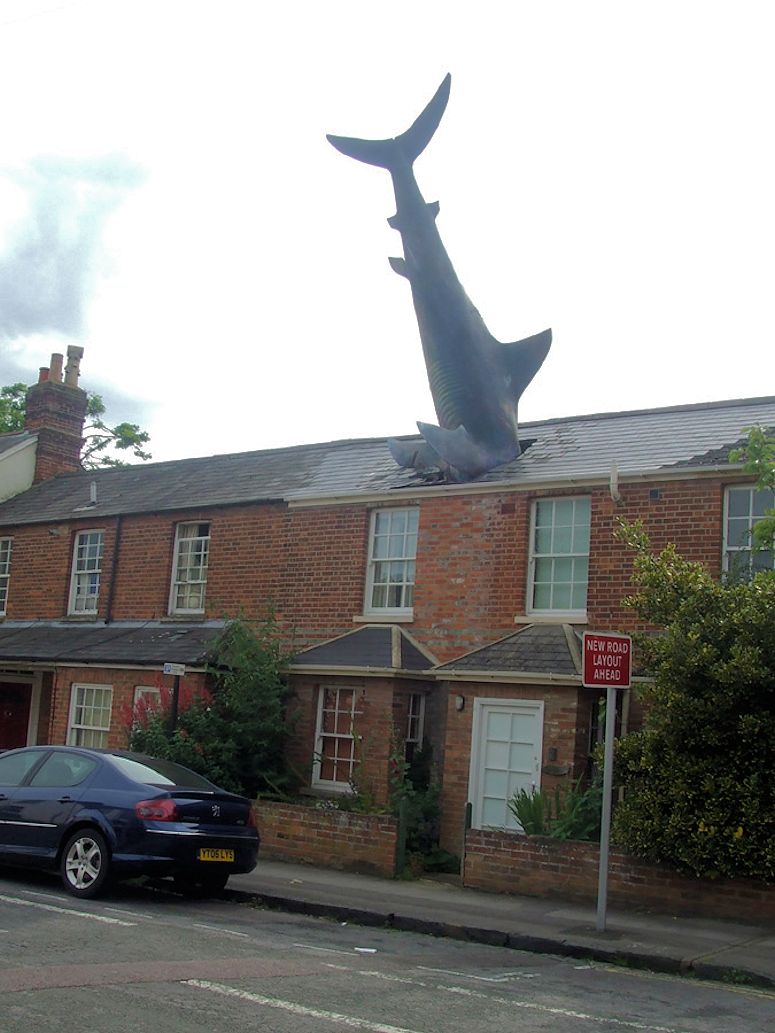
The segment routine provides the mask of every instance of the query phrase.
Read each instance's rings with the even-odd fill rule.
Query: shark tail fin
[[[445,111],[450,92],[451,76],[447,74],[431,100],[409,129],[397,138],[384,140],[369,140],[331,135],[327,135],[328,141],[340,152],[365,163],[389,169],[401,158],[411,165],[427,145],[434,134]]]

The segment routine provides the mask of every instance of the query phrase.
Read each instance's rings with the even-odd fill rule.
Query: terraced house
[[[596,721],[598,694],[580,686],[579,643],[582,630],[633,630],[632,616],[621,604],[629,584],[630,556],[611,536],[618,517],[642,519],[656,547],[672,540],[683,554],[706,564],[717,576],[729,565],[750,565],[749,530],[774,499],[757,491],[727,455],[752,424],[775,425],[775,397],[556,419],[522,426],[522,456],[464,485],[397,468],[383,439],[351,440],[94,471],[78,467],[86,394],[77,386],[79,349],[72,349],[64,376],[59,356],[29,393],[26,431],[0,437],[0,699],[0,749],[29,743],[124,744],[128,715],[136,698],[160,692],[165,661],[186,664],[184,685],[194,692],[204,684],[207,647],[228,616],[261,617],[271,603],[294,656],[290,677],[298,713],[289,752],[312,792],[347,793],[356,768],[382,799],[387,791],[391,737],[403,739],[409,753],[427,738],[443,784],[443,843],[456,847],[466,802],[471,801],[474,826],[513,824],[506,802],[520,785],[561,783],[586,769]],[[621,721],[631,727],[639,712],[634,698],[624,700]]]

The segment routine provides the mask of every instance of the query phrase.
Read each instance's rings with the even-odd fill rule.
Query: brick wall
[[[112,597],[113,619],[153,619],[167,616],[176,523],[208,520],[211,531],[206,617],[240,613],[259,618],[272,603],[290,646],[296,650],[353,629],[353,616],[362,614],[370,507],[362,504],[290,510],[280,502],[123,517],[121,522],[118,564]],[[503,492],[490,495],[452,495],[421,500],[414,616],[410,631],[443,662],[514,631],[514,616],[525,615],[530,506],[540,492]],[[630,589],[631,555],[611,538],[616,517],[642,518],[657,547],[673,540],[686,557],[703,561],[716,574],[720,565],[724,481],[713,479],[622,486],[623,505],[616,506],[602,487],[584,492],[592,496],[592,512],[588,620],[594,628],[634,629],[633,617],[620,603]],[[85,516],[55,525],[0,528],[15,539],[8,603],[8,619],[54,619],[66,614],[74,535],[79,530],[100,527],[106,533],[98,616],[106,615],[117,530],[116,518],[98,520]],[[88,503],[88,481],[84,481],[84,504]]]
[[[367,815],[341,811],[317,809],[313,806],[294,805],[259,800],[256,805],[258,827],[261,838],[260,856],[270,859],[301,861],[341,870],[391,877],[396,873],[397,820],[387,815]]]
[[[464,885],[482,890],[548,898],[554,897],[585,902],[596,902],[599,852],[596,844],[562,841],[495,830],[469,830],[466,836]],[[746,880],[705,880],[681,875],[665,866],[649,865],[612,848],[610,855],[608,882],[608,900],[610,905],[659,911],[666,913],[745,920],[775,924],[775,884]]]
[[[295,675],[290,678],[291,695],[287,708],[292,734],[286,754],[292,769],[300,778],[303,785],[310,785],[313,755],[316,748],[315,737],[319,695],[326,687],[354,689],[357,693],[354,731],[358,738],[355,751],[356,763],[354,779],[364,794],[369,796],[378,806],[384,806],[388,799],[389,757],[398,697],[407,691],[407,686],[390,678],[314,677]]]
[[[73,684],[112,686],[112,720],[107,746],[115,748],[127,748],[135,686],[154,686],[171,690],[173,678],[162,676],[159,670],[132,670],[90,667],[58,667],[53,679],[48,729],[42,742],[61,744],[66,743]],[[191,672],[181,679],[181,700],[204,689],[204,674],[196,672]]]

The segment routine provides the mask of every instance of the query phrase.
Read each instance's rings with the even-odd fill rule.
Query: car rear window
[[[97,765],[96,761],[91,758],[77,754],[64,754],[59,751],[51,754],[29,782],[32,787],[73,787],[83,782],[93,771]]]
[[[174,762],[161,759],[143,757],[139,758],[111,755],[111,761],[128,777],[136,781],[155,786],[177,786],[198,789],[212,790],[216,787],[204,777]]]

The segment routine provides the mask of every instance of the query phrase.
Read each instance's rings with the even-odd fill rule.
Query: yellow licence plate
[[[200,848],[199,853],[199,861],[234,862],[234,850],[230,849]]]

